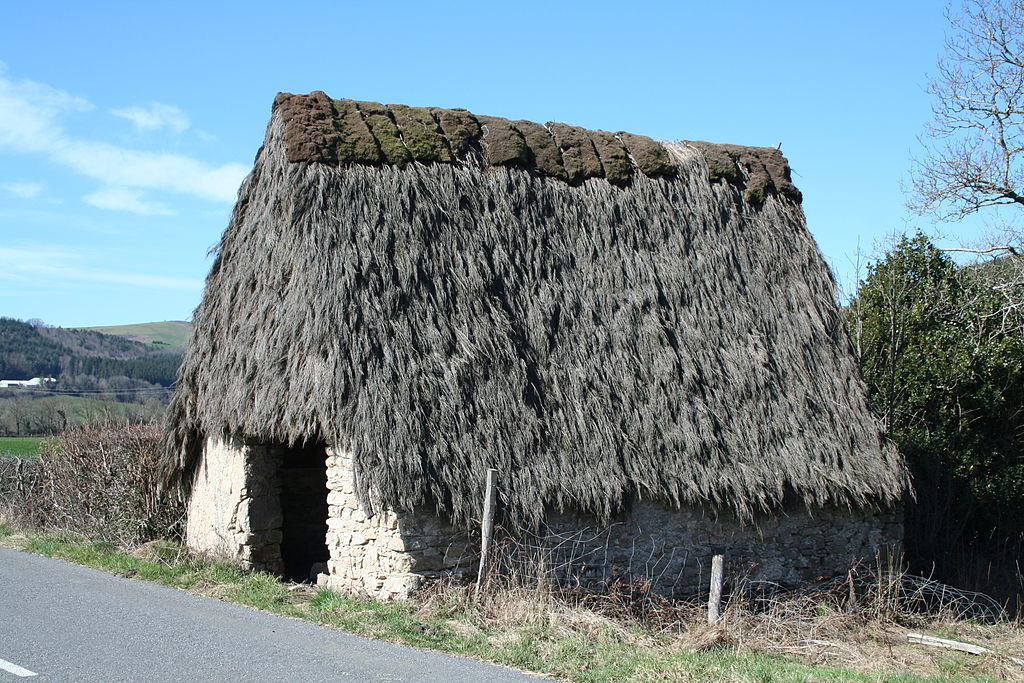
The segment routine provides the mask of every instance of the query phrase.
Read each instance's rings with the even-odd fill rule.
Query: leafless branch
[[[911,209],[948,221],[956,221],[992,207],[1009,206],[1024,208],[1024,0],[965,0],[961,10],[946,12],[952,29],[946,41],[945,55],[927,89],[933,97],[933,119],[921,138],[923,153],[913,164]],[[1024,232],[1013,226],[985,244],[943,250],[1003,257],[999,266],[972,272],[1005,303],[996,315],[1003,319],[999,329],[1024,333],[1021,313],[1024,309]]]
[[[999,245],[990,247],[977,249],[967,248],[957,248],[949,247],[940,249],[941,251],[954,252],[962,252],[979,254],[998,253],[1004,253],[1016,256],[1021,256],[1022,254],[1019,248],[1011,245]]]

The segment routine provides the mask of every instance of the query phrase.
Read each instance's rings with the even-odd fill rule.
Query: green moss
[[[739,183],[742,179],[742,175],[736,162],[731,156],[726,153],[712,154],[706,156],[709,172],[709,178],[713,183],[723,179],[731,183]]]
[[[800,201],[800,192],[788,181],[789,171],[788,166],[777,149],[708,143],[696,141],[687,142],[703,154],[709,169],[709,179],[713,183],[723,179],[743,190],[743,199],[754,206],[761,206],[769,195],[781,193],[796,201]]]
[[[744,193],[744,199],[749,203],[759,206],[764,203],[766,196],[765,187],[762,185],[752,185],[747,187]]]
[[[415,160],[426,163],[434,162],[445,163],[451,163],[453,159],[451,152],[439,126],[428,109],[411,107],[403,105],[387,105],[401,133],[405,145]]]
[[[377,164],[382,161],[382,156],[375,139],[363,118],[355,102],[348,100],[332,100],[335,111],[334,125],[339,135],[337,146],[337,154],[339,162],[344,163]]]
[[[285,148],[289,162],[315,162],[336,165],[337,159],[335,153],[338,135],[334,128],[335,113],[330,99],[322,91],[315,91],[306,96],[300,96],[282,93],[275,98],[274,109],[282,116]]]
[[[412,161],[412,157],[401,139],[400,133],[388,110],[384,105],[374,102],[355,101],[356,106],[362,114],[365,121],[376,142],[385,162],[403,168]]]
[[[578,184],[589,178],[598,177],[603,177],[604,173],[602,165],[588,131],[584,129],[562,123],[550,122],[546,126],[552,134],[561,151],[563,163],[569,183]]]
[[[623,185],[628,184],[634,173],[633,166],[623,145],[613,134],[605,131],[591,131],[591,138],[602,165],[605,178],[610,182],[616,185]]]
[[[650,177],[671,176],[677,174],[677,167],[662,144],[648,137],[623,132],[619,132],[617,136],[622,142],[638,168],[641,172]]]
[[[792,183],[791,170],[788,163],[779,149],[774,148],[761,148],[760,156],[775,188],[782,195],[798,203],[802,202],[802,195],[798,188]]]
[[[739,156],[738,163],[746,172],[746,188],[744,194],[744,198],[753,205],[760,206],[768,195],[776,193],[776,189],[769,172],[761,156],[756,148],[747,148]]]

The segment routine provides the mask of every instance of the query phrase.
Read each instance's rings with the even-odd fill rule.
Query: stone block
[[[407,599],[416,590],[420,587],[423,578],[412,574],[401,574],[388,577],[382,582],[378,590],[386,594],[386,599]]]
[[[444,548],[444,555],[446,563],[453,564],[466,556],[468,551],[468,543],[453,543]]]

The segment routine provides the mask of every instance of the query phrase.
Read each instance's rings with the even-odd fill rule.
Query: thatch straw
[[[523,525],[538,522],[546,508],[579,509],[607,518],[634,497],[733,509],[742,515],[779,505],[787,495],[808,505],[886,505],[899,498],[907,482],[900,456],[880,436],[835,306],[833,280],[805,226],[802,211],[762,159],[757,170],[742,166],[753,153],[723,155],[737,165],[735,178],[711,182],[708,162],[694,146],[620,137],[637,165],[620,187],[599,178],[579,180],[601,158],[622,160],[607,137],[601,149],[583,129],[548,125],[573,185],[559,180],[549,147],[543,157],[550,170],[487,164],[499,136],[519,165],[542,157],[515,151],[540,131],[485,119],[454,110],[431,110],[456,160],[425,165],[377,144],[391,164],[375,165],[338,159],[338,151],[356,145],[306,141],[286,106],[277,106],[254,169],[244,184],[209,277],[169,414],[167,480],[187,484],[204,436],[230,434],[281,444],[320,440],[353,451],[363,502],[399,509],[428,504],[460,523],[478,516],[486,467],[499,469],[509,513]],[[405,135],[395,121],[416,121],[434,151],[439,144],[421,109],[392,116],[371,103],[357,103],[369,130],[392,146]],[[754,170],[768,175],[760,202],[746,202],[744,183]],[[357,127],[324,127],[315,107],[298,108],[308,125],[332,137]]]

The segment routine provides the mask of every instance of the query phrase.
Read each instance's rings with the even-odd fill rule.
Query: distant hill
[[[125,325],[84,327],[75,329],[96,331],[106,335],[122,337],[144,344],[158,346],[167,349],[179,349],[184,347],[192,328],[192,323],[185,321],[163,321]]]
[[[173,348],[167,343],[144,343],[87,329],[72,329],[33,324],[14,319],[0,317],[0,379],[28,379],[34,377],[54,377],[60,379],[63,387],[73,380],[80,385],[84,377],[98,379],[122,377],[162,386],[172,385],[181,356],[181,348]]]

